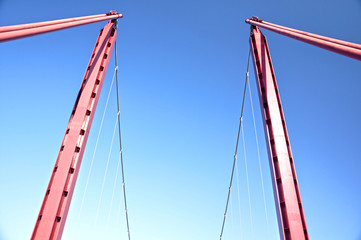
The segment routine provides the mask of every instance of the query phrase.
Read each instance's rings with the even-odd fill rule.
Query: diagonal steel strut
[[[268,152],[276,207],[278,216],[279,228],[281,239],[292,240],[305,240],[309,239],[301,198],[298,185],[294,163],[281,103],[276,80],[266,39],[257,27],[253,27],[253,31],[250,38],[253,59],[260,101],[266,140],[268,147]]]
[[[65,133],[45,195],[32,235],[31,239],[61,239],[72,197],[83,155],[102,86],[109,63],[117,34],[115,26],[115,20],[112,20],[101,30],[84,77],[66,129]]]

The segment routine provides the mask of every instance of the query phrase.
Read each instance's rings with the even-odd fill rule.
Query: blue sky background
[[[118,1],[42,1],[0,0],[0,25],[2,26],[105,13],[115,9],[125,15],[119,22],[118,43],[122,129],[130,226],[132,239],[166,240],[191,239],[219,239],[237,132],[248,52],[249,26],[244,23],[245,18],[255,15],[270,22],[361,44],[361,0],[286,1],[282,0],[234,1],[195,0],[171,1],[160,0]],[[361,204],[360,117],[361,63],[357,61],[263,30],[267,37],[275,70],[291,142],[310,239],[361,239]],[[0,44],[0,105],[1,113],[0,138],[0,239],[26,239],[30,237],[75,99],[99,31],[105,22]],[[119,180],[109,220],[107,221],[117,161],[118,141],[114,142],[98,223],[94,224],[101,186],[110,145],[116,113],[115,93],[113,88],[82,213],[78,214],[102,115],[114,70],[114,59],[112,59],[103,88],[87,146],[64,232],[63,239],[126,239],[124,211],[118,214],[121,190]],[[252,222],[249,212],[243,145],[241,141],[238,162],[241,215],[238,209],[237,185],[235,184],[223,239],[279,239],[270,174],[253,69],[251,66],[250,81],[255,111],[265,189],[269,226],[267,231],[250,101],[247,94],[244,118],[244,126],[252,211]]]

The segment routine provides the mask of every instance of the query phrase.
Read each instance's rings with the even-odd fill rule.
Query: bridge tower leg
[[[55,239],[61,239],[72,197],[75,185],[92,122],[95,112],[100,93],[111,56],[116,37],[115,20],[112,20],[101,30],[89,63],[67,126],[65,133],[46,192],[32,235],[31,239],[40,239],[44,240]]]
[[[258,28],[253,26],[253,31],[250,38],[250,43],[252,50],[253,61],[255,70],[263,120],[271,171],[276,207],[278,216],[279,228],[281,239],[292,240],[305,240],[309,239],[297,178],[289,140],[278,89],[267,42],[265,37]]]

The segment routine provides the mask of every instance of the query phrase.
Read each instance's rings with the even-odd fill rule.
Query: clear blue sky
[[[220,231],[230,174],[239,118],[248,51],[249,26],[244,23],[245,18],[253,16],[278,24],[361,44],[361,0],[297,1],[274,0],[242,1],[187,0],[179,1],[154,0],[52,1],[0,0],[0,26],[104,13],[114,9],[125,15],[119,22],[118,40],[121,110],[125,167],[130,224],[132,239],[163,240],[218,239]],[[360,89],[361,63],[357,61],[265,31],[267,37],[278,83],[291,142],[310,239],[361,240],[361,164]],[[26,239],[30,237],[75,99],[99,31],[106,22],[0,44],[0,110],[0,239]],[[98,224],[93,225],[115,119],[116,105],[114,87],[105,121],[83,210],[78,222],[79,208],[114,67],[112,58],[107,75],[84,157],[63,237],[63,239],[126,239],[123,208],[119,216],[120,182],[108,225],[107,218],[117,161],[118,141],[114,142]],[[251,68],[250,79],[260,146],[269,225],[268,234],[264,208],[250,101],[247,94],[244,123],[252,213],[252,223],[250,219],[242,141],[238,161],[241,215],[238,210],[237,188],[235,184],[224,239],[279,239],[270,174],[253,69]]]

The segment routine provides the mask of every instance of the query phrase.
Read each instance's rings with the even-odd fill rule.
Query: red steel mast
[[[293,240],[304,240],[309,239],[296,173],[284,116],[276,80],[268,46],[265,36],[260,31],[257,27],[260,27],[291,38],[331,51],[356,59],[361,61],[361,45],[322,36],[266,22],[254,17],[245,21],[253,26],[250,41],[258,89],[259,94],[264,127],[269,156],[274,193],[278,217],[280,235],[282,239]]]
[[[107,20],[111,20],[100,32],[83,80],[68,123],[65,133],[55,164],[44,198],[32,235],[31,239],[61,239],[76,182],[89,133],[99,97],[111,56],[117,34],[116,29],[116,20],[123,15],[111,10],[111,13],[83,17],[19,25],[4,27],[0,27],[0,42],[8,41],[78,26]]]
[[[257,79],[257,83],[266,138],[270,163],[272,180],[276,205],[278,216],[280,235],[282,239],[293,240],[302,240],[309,239],[299,191],[298,184],[292,154],[284,117],[279,94],[268,47],[266,39],[257,27],[254,27],[250,39],[254,64],[255,72]]]
[[[116,31],[114,20],[110,22],[101,30],[92,55],[77,97],[54,167],[49,183],[33,232],[31,239],[61,239],[62,234],[79,170],[89,133],[106,72],[110,59],[116,37]]]

